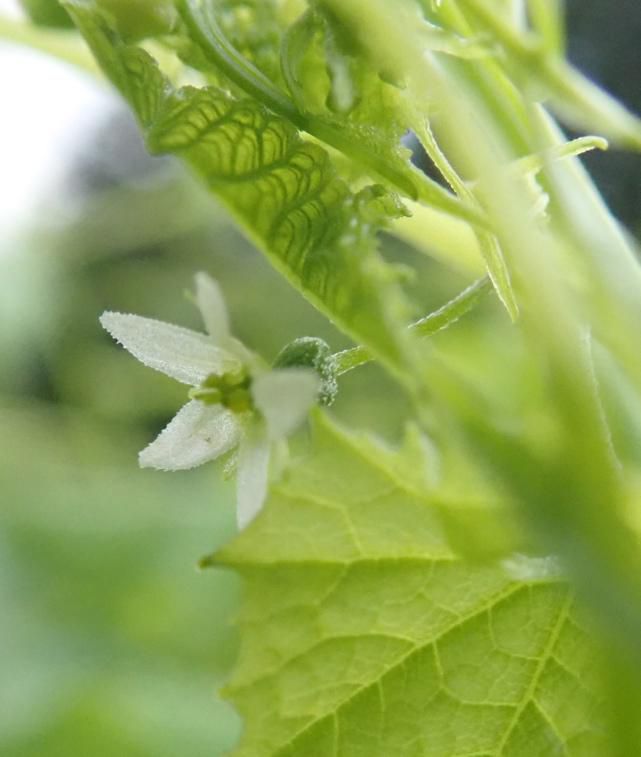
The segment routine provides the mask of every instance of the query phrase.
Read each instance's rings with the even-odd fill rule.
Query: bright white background
[[[49,203],[54,209],[56,196],[60,192],[65,167],[80,136],[113,98],[106,87],[98,84],[90,75],[76,70],[70,65],[57,62],[51,57],[0,40],[0,179],[0,255],[11,255],[21,230],[36,212],[46,212]],[[0,15],[18,18],[22,16],[17,0],[0,0]]]

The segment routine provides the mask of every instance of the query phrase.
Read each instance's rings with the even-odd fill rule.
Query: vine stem
[[[222,73],[246,92],[274,112],[285,117],[300,129],[305,129],[305,120],[293,101],[267,77],[240,54],[229,41],[211,13],[206,19],[200,9],[190,0],[178,0],[177,8],[192,37],[196,40],[205,53]]]
[[[418,320],[409,326],[410,332],[420,337],[428,337],[451,325],[476,306],[483,296],[493,288],[490,279],[486,276],[477,280],[451,300],[437,310]],[[334,354],[331,358],[336,376],[340,376],[375,359],[363,346],[358,346]]]
[[[490,278],[513,323],[518,319],[519,310],[513,291],[508,268],[498,241],[491,233],[474,227],[474,231]],[[477,201],[470,189],[460,177],[441,149],[432,131],[430,123],[426,121],[418,134],[425,149],[437,168],[456,194],[465,201],[472,205],[477,205]]]

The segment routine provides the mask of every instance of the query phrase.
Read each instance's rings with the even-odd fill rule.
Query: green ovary
[[[243,413],[255,409],[250,391],[251,377],[244,368],[221,375],[211,374],[204,380],[200,386],[190,391],[189,395],[191,399],[195,399],[209,405],[220,404],[237,414]]]

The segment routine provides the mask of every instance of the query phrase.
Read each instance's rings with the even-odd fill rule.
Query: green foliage
[[[222,30],[230,42],[245,60],[249,61],[273,82],[282,82],[279,54],[280,41],[290,19],[288,18],[298,3],[291,2],[289,11],[280,0],[222,0],[215,3],[216,15],[220,20]]]
[[[38,25],[64,28],[73,26],[72,22],[69,16],[58,2],[58,0],[21,0],[22,5],[33,22]]]
[[[123,37],[129,40],[169,33],[176,24],[177,16],[172,0],[97,0],[97,6],[107,14],[113,20],[118,31]]]
[[[641,148],[640,121],[568,64],[558,3],[478,0],[416,1],[316,0],[307,4],[176,0],[170,23],[159,25],[146,3],[127,9],[96,0],[66,0],[65,5],[103,70],[136,113],[151,152],[178,156],[193,170],[289,283],[359,346],[331,355],[320,340],[295,341],[275,360],[285,365],[313,365],[328,384],[322,399],[334,399],[336,378],[373,358],[383,364],[406,397],[413,425],[400,452],[340,428],[319,412],[311,444],[275,466],[270,497],[258,520],[206,563],[231,567],[246,579],[241,655],[228,692],[246,721],[239,753],[253,757],[325,755],[632,755],[641,752],[641,735],[634,712],[640,698],[641,574],[638,449],[641,372],[637,335],[641,309],[641,270],[626,236],[609,213],[574,156],[606,143],[588,135],[568,144],[543,103],[574,126],[595,130],[625,147]],[[465,224],[466,239],[488,273],[442,307],[410,325],[416,310],[405,283],[426,299],[419,265],[410,270],[389,264],[379,252],[377,233],[401,224],[411,200],[426,249],[441,227],[454,264],[462,262],[453,224]],[[449,190],[412,166],[400,139],[411,128]],[[515,325],[481,302],[491,282]],[[474,309],[468,332],[445,328]]]
[[[407,314],[393,280],[395,275],[374,255],[373,219],[384,218],[385,198],[375,187],[353,194],[337,175],[326,152],[317,145],[301,140],[295,129],[263,108],[247,100],[234,101],[222,92],[211,88],[200,90],[185,88],[166,102],[162,113],[149,131],[148,141],[153,151],[180,154],[198,171],[251,233],[252,238],[265,249],[275,264],[316,304],[393,365],[400,366],[404,361],[392,324],[402,324]]]
[[[369,187],[354,194],[339,176],[327,152],[317,144],[301,138],[295,126],[254,100],[238,99],[216,87],[173,89],[147,52],[119,41],[95,6],[66,4],[109,77],[129,101],[146,130],[148,142],[152,151],[179,154],[200,174],[243,225],[252,240],[262,248],[274,263],[311,301],[410,382],[412,359],[403,326],[409,312],[395,281],[396,275],[375,254],[374,232],[380,222],[403,211],[379,186]]]
[[[234,567],[245,579],[245,608],[240,620],[244,643],[228,693],[245,719],[245,731],[237,755],[386,755],[540,754],[569,753],[598,754],[602,747],[603,725],[592,643],[576,616],[569,590],[545,559],[515,559],[499,567],[467,564],[454,556],[440,527],[438,512],[420,475],[430,466],[412,442],[397,454],[341,431],[323,415],[315,419],[312,447],[272,491],[265,513],[230,545],[217,554],[214,563]]]
[[[196,475],[186,484],[131,475],[136,442],[92,414],[47,404],[11,401],[3,384],[0,439],[4,452],[0,473],[3,504],[0,593],[4,610],[0,620],[1,666],[0,754],[18,757],[93,753],[169,757],[180,751],[221,754],[230,748],[240,727],[227,704],[211,696],[216,680],[222,683],[233,658],[235,639],[223,616],[234,609],[238,590],[231,574],[200,581],[193,568],[194,557],[210,543],[209,533],[232,533],[232,508],[210,509],[211,481]],[[74,311],[80,310],[78,292],[88,295],[82,280],[74,279]],[[203,613],[202,606],[213,600],[222,614]],[[60,305],[56,302],[47,307],[46,322],[50,324]],[[57,380],[72,368],[69,352],[65,364],[59,366]],[[178,522],[174,505],[182,497],[185,501]],[[86,342],[80,358],[85,364],[91,353]],[[171,726],[159,727],[171,712]],[[130,431],[136,426],[130,415]]]

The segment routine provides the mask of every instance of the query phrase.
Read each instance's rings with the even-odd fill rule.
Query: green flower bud
[[[338,390],[334,364],[329,346],[324,340],[314,337],[303,337],[295,340],[283,348],[274,361],[273,368],[302,367],[312,368],[319,375],[321,382],[319,393],[319,404],[327,406],[331,405],[336,397]]]

